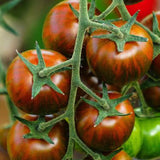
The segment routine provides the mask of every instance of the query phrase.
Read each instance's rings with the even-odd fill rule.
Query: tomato
[[[142,159],[147,159],[160,158],[159,145],[160,147],[160,117],[153,117],[151,118],[139,118],[139,122],[141,130],[142,140],[143,140],[140,152],[138,154],[136,157]]]
[[[148,105],[156,110],[160,111],[160,87],[154,86],[156,87],[151,87],[144,89],[143,90],[143,94],[146,101]]]
[[[98,110],[88,104],[84,102],[81,102],[78,106],[76,112],[76,124],[77,132],[79,136],[86,145],[94,150],[98,151],[99,152],[109,152],[114,150],[121,146],[128,138],[131,133],[132,130],[134,125],[134,111],[129,101],[127,100],[122,102],[118,105],[116,107],[117,110],[122,113],[131,113],[130,115],[126,116],[116,116],[106,117],[100,124],[95,127],[94,124],[98,116]],[[111,100],[117,98],[121,96],[118,92],[109,92],[109,96]]]
[[[115,155],[112,159],[113,160],[132,160],[130,156],[123,150],[121,151]],[[87,157],[83,160],[93,160],[93,158],[92,158],[88,156],[89,157]]]
[[[12,126],[12,127],[9,133],[7,142],[8,152],[11,160],[39,160],[37,159],[46,160],[61,160],[64,155],[65,155],[67,147],[68,139],[68,127],[66,122],[64,121],[60,122],[55,125],[54,126],[49,133],[49,136],[54,143],[55,144],[51,144],[43,140],[39,139],[24,139],[23,136],[28,133],[29,133],[29,130],[27,126],[18,121]],[[30,121],[35,121],[38,117],[39,116],[29,115],[25,115],[25,119],[29,120]],[[48,116],[46,116],[46,121],[53,119],[52,115]]]
[[[131,15],[132,15],[136,12],[138,11],[136,10],[140,10],[140,11],[137,18],[139,21],[141,20],[146,16],[151,13],[152,13],[152,11],[156,9],[158,4],[158,1],[156,0],[143,0],[140,2],[135,4],[129,5],[126,6]]]
[[[78,31],[78,19],[73,13],[70,7],[69,6],[69,2],[78,12],[79,10],[79,1],[73,0],[68,0],[70,1],[65,1],[60,3],[52,8],[48,14],[45,20],[43,28],[43,41],[46,48],[52,49],[60,52],[68,57],[71,57],[73,53],[75,42]],[[86,42],[88,37],[86,33],[85,40]],[[83,47],[85,48],[85,41]],[[97,14],[99,13],[97,10]]]
[[[160,55],[158,55],[153,61],[150,68],[150,73],[156,78],[160,78],[160,69],[159,71],[160,65]],[[153,17],[151,13],[150,15],[149,15],[142,20],[142,24],[143,24],[149,28],[151,30],[152,30],[153,22]],[[160,28],[160,11],[156,11],[158,12],[155,12],[158,22],[159,26],[159,30]]]
[[[142,143],[141,132],[140,126],[139,123],[138,118],[135,118],[135,122],[133,130],[129,138],[122,146],[124,151],[130,155],[131,157],[135,157],[137,155],[141,148]]]
[[[11,127],[4,127],[0,128],[0,146],[5,150],[7,150],[7,138],[10,128]]]
[[[27,113],[34,114],[40,114],[44,115],[53,113],[58,111],[62,108],[66,107],[68,99],[70,87],[70,81],[71,77],[69,71],[60,72],[53,75],[51,77],[52,82],[59,88],[60,88],[65,95],[60,94],[53,90],[53,89],[46,85],[43,86],[40,91],[38,95],[33,99],[31,97],[32,88],[33,84],[33,76],[27,67],[19,57],[16,57],[12,62],[9,67],[8,69],[6,81],[7,89],[10,97],[17,107],[18,107],[22,110]],[[59,53],[55,51],[43,50],[41,50],[46,66],[47,67],[56,65],[65,61],[66,59],[64,56]],[[29,61],[33,64],[36,65],[38,64],[38,60],[36,50],[29,50],[21,54]]]
[[[6,151],[4,150],[2,150],[4,149],[0,147],[0,160],[10,160],[8,155]]]
[[[124,51],[122,52],[118,52],[115,43],[112,41],[107,39],[91,38],[90,39],[87,43],[86,50],[86,55],[88,63],[91,69],[96,76],[100,79],[104,81],[108,84],[110,84],[118,86],[123,86],[123,85],[132,81],[140,79],[148,70],[152,61],[153,53],[153,44],[151,39],[148,33],[142,28],[137,25],[133,25],[130,34],[143,37],[148,38],[148,42],[128,42],[125,44]],[[108,32],[104,30],[96,30],[91,36],[106,34],[108,34]],[[114,23],[116,26],[120,27],[126,23],[125,21],[118,21]]]
[[[132,160],[132,158],[123,150],[121,151],[112,158],[112,160]]]

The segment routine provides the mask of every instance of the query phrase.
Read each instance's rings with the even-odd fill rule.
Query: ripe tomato
[[[139,122],[141,130],[142,142],[141,150],[140,151],[136,157],[140,159],[159,159],[160,157],[159,147],[160,145],[160,117],[154,117],[150,118],[139,118]]]
[[[87,146],[99,152],[110,152],[116,149],[122,145],[128,138],[131,133],[132,130],[134,125],[134,111],[129,101],[125,100],[118,105],[116,107],[117,110],[122,113],[131,113],[130,115],[126,116],[116,116],[106,117],[100,124],[95,127],[94,124],[98,116],[98,110],[88,104],[84,102],[80,103],[76,111],[76,124],[77,132],[79,136]],[[109,92],[109,95],[110,99],[114,99],[120,97],[121,95],[117,92]]]
[[[154,86],[156,87],[150,87],[143,90],[143,94],[146,101],[148,105],[156,110],[160,111],[160,87]]]
[[[58,123],[53,127],[49,133],[49,136],[54,143],[55,144],[51,144],[43,140],[39,139],[24,139],[23,136],[28,133],[29,133],[29,130],[27,126],[18,121],[12,126],[12,127],[9,133],[8,138],[7,144],[8,150],[9,155],[12,160],[41,160],[61,160],[65,153],[67,148],[68,138],[68,127],[66,122],[65,121]],[[35,121],[38,117],[39,116],[29,115],[25,115],[25,119],[29,120],[30,121]],[[46,116],[46,121],[53,119],[52,115],[48,116]]]
[[[69,8],[69,3],[77,10],[79,11],[79,1],[73,0],[68,0],[70,1],[65,1],[60,3],[52,8],[48,14],[45,20],[43,28],[43,41],[46,48],[52,49],[60,52],[68,57],[70,57],[72,56],[76,38],[78,30],[78,19],[73,13],[70,7]],[[86,41],[88,36],[86,35],[85,41]]]
[[[132,160],[130,156],[123,150],[121,151],[115,155],[112,159],[113,160]],[[87,157],[83,160],[93,160],[93,158],[92,158],[88,156],[89,157]]]
[[[107,39],[91,38],[90,39],[87,43],[86,50],[86,55],[88,63],[91,69],[96,76],[100,79],[104,81],[109,84],[112,84],[118,86],[123,86],[123,85],[132,81],[140,79],[148,70],[150,66],[152,60],[153,54],[153,46],[152,41],[148,33],[142,28],[137,25],[133,25],[130,34],[143,37],[148,38],[148,42],[128,42],[125,44],[124,51],[122,52],[118,52],[115,43],[112,41]],[[96,30],[91,36],[97,35],[108,34],[108,32],[104,30]],[[125,21],[118,21],[114,23],[116,26],[120,27],[126,23]]]
[[[32,100],[31,96],[33,81],[33,76],[27,67],[19,57],[16,57],[12,62],[9,67],[8,69],[6,81],[7,89],[10,97],[17,107],[18,107],[24,111],[24,112],[32,114],[40,114],[44,115],[53,113],[59,111],[61,108],[66,107],[68,99],[70,87],[70,72],[68,71],[60,72],[55,74],[51,76],[52,82],[59,88],[60,88],[65,95],[60,94],[53,90],[53,89],[46,85],[44,85],[38,95],[33,99]],[[53,51],[41,50],[46,66],[47,67],[56,65],[65,61],[66,59],[64,56],[57,52]],[[21,54],[29,61],[33,64],[36,65],[38,64],[38,60],[36,50],[29,50]]]
[[[150,72],[154,77],[159,78],[160,78],[160,68],[159,70],[160,66],[160,55],[158,55],[152,62],[150,69]],[[151,13],[150,15],[149,15],[142,20],[142,24],[143,24],[149,28],[151,31],[152,29],[153,21],[153,17]],[[160,28],[160,11],[156,11],[158,12],[155,12],[159,25],[159,30]]]

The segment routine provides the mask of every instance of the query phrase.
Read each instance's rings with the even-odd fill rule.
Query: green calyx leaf
[[[79,13],[69,2],[69,5],[72,11],[77,18],[79,18]]]
[[[104,118],[111,116],[125,116],[130,115],[130,113],[124,114],[125,113],[121,113],[116,110],[116,106],[120,103],[129,98],[132,94],[129,94],[116,99],[111,99],[109,98],[107,88],[105,84],[103,82],[103,92],[102,99],[104,99],[106,103],[103,106],[101,105],[97,102],[93,101],[83,98],[82,99],[83,101],[92,106],[98,110],[99,114],[95,122],[94,128],[95,127],[101,123]]]
[[[0,95],[3,94],[8,94],[7,90],[5,89],[7,88],[0,88]]]
[[[11,1],[6,3],[0,6],[0,26],[1,26],[8,31],[15,35],[19,35],[18,34],[13,28],[9,26],[3,18],[3,15],[8,12],[8,11],[16,6],[21,0],[13,0]]]
[[[33,79],[32,94],[32,99],[37,96],[41,89],[43,85],[47,85],[51,87],[54,90],[59,93],[64,95],[64,94],[52,81],[50,76],[46,76],[42,77],[39,76],[39,72],[45,68],[46,68],[45,63],[43,59],[41,51],[39,46],[37,42],[36,43],[36,47],[38,59],[38,65],[34,65],[31,63],[26,59],[17,51],[17,53],[20,58],[26,65],[32,74],[33,75]]]
[[[52,126],[47,128],[42,132],[41,132],[37,129],[40,123],[46,122],[45,121],[45,120],[44,116],[39,116],[39,118],[35,121],[29,121],[25,119],[15,116],[16,119],[27,126],[29,128],[30,132],[28,134],[24,135],[24,138],[29,139],[42,139],[48,142],[49,143],[54,144],[53,142],[48,135],[50,131],[52,128]]]
[[[111,34],[107,34],[103,35],[93,36],[96,38],[106,39],[110,39],[110,40],[115,42],[116,43],[118,52],[123,52],[125,44],[126,44],[126,42],[136,41],[143,42],[147,42],[148,40],[148,39],[143,37],[132,35],[130,33],[131,28],[134,23],[135,23],[137,15],[138,15],[138,12],[136,12],[130,19],[128,22],[121,27],[119,28],[121,32],[123,33],[123,37],[118,37],[113,31]],[[109,25],[113,25],[111,26],[116,29],[117,27],[118,29],[118,27],[113,24],[111,24]],[[109,24],[109,22],[107,22],[108,26]]]

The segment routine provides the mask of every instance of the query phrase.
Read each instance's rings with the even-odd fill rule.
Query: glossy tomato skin
[[[132,158],[123,150],[121,151],[115,155],[112,159],[113,160],[132,160]],[[92,158],[88,156],[89,157],[87,157],[83,160],[93,160],[93,158]]]
[[[64,121],[60,122],[55,125],[54,126],[49,133],[49,136],[54,143],[55,144],[51,144],[43,140],[39,139],[24,139],[23,136],[28,133],[29,133],[29,130],[27,126],[18,121],[12,126],[12,127],[9,133],[7,142],[8,152],[11,160],[39,160],[37,159],[46,160],[61,160],[64,155],[65,155],[67,147],[68,141],[68,126],[66,122]],[[25,115],[25,117],[24,118],[30,121],[35,121],[38,117],[39,116],[29,115]],[[50,116],[46,116],[45,115],[46,121],[53,119],[53,115],[48,115]]]
[[[160,68],[159,70],[160,66],[160,55],[158,55],[152,62],[150,69],[150,71],[149,71],[152,75],[153,76],[156,78],[160,78]],[[149,28],[151,31],[153,28],[153,15],[151,14],[149,15],[142,20],[142,24],[143,24]],[[160,30],[160,11],[156,11],[155,13],[158,21],[159,27]]]
[[[117,110],[122,113],[131,113],[130,115],[126,116],[118,116],[106,117],[98,126],[94,127],[94,124],[98,116],[98,110],[88,104],[84,102],[80,103],[76,111],[76,124],[77,132],[79,136],[85,144],[94,150],[95,150],[99,152],[110,152],[116,149],[122,145],[128,138],[131,133],[132,130],[134,125],[134,111],[129,101],[127,100],[116,106]],[[121,96],[118,92],[110,92],[108,96],[112,99],[117,98]]]
[[[136,157],[140,159],[151,159],[156,158],[156,159],[160,158],[159,145],[160,147],[160,133],[159,129],[160,123],[160,117],[153,117],[151,118],[139,118],[139,122],[141,129],[142,143],[141,149],[137,156]]]
[[[153,53],[153,44],[151,39],[148,33],[142,28],[137,25],[133,25],[130,34],[147,38],[149,40],[146,42],[128,42],[125,44],[124,51],[122,52],[118,52],[116,46],[114,42],[107,39],[92,38],[87,42],[86,53],[87,60],[90,67],[94,74],[100,79],[106,82],[106,83],[118,86],[123,86],[123,85],[132,81],[140,79],[148,70],[152,61]],[[108,34],[108,32],[103,30],[96,30],[92,35],[92,36],[97,35]],[[126,23],[125,21],[118,21],[114,23],[116,26],[120,27]]]
[[[131,157],[136,157],[136,156],[139,152],[141,148],[142,144],[142,142],[141,131],[139,122],[138,118],[135,118],[135,122],[134,127],[130,136],[126,142],[122,145],[124,151]]]
[[[44,115],[53,113],[58,111],[62,108],[66,107],[68,99],[70,87],[70,80],[71,76],[69,71],[60,72],[53,75],[51,77],[52,82],[58,87],[60,88],[65,95],[60,94],[53,90],[53,89],[46,85],[43,86],[40,91],[38,95],[33,99],[32,100],[31,96],[33,81],[33,76],[27,67],[18,56],[12,62],[9,67],[8,69],[6,81],[7,89],[10,97],[17,107],[18,107],[22,110],[27,113],[34,114],[39,114]],[[56,65],[65,61],[66,61],[66,58],[58,52],[46,50],[41,50],[46,66],[47,67]],[[36,65],[38,64],[38,60],[36,50],[29,50],[21,54],[29,61],[33,64]]]
[[[160,87],[154,86],[156,87],[151,87],[144,89],[143,88],[143,93],[145,100],[149,106],[153,108],[158,111],[160,111]]]
[[[65,56],[70,57],[72,56],[76,39],[76,38],[78,31],[78,19],[74,14],[71,9],[69,5],[69,2],[78,12],[79,10],[79,0],[67,0],[69,1],[64,1],[58,4],[51,9],[46,18],[44,23],[43,30],[43,36],[42,34],[44,44],[46,48],[55,50],[60,52],[65,55]],[[83,47],[85,48],[85,45],[88,38],[88,35],[86,34]],[[99,13],[98,9],[97,11],[96,10],[97,14]]]

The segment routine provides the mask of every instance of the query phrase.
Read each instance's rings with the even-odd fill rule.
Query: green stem
[[[72,65],[72,59],[70,59],[66,61],[55,66],[45,68],[39,72],[39,76],[42,77],[48,76],[55,72],[55,71],[64,67],[66,67]]]
[[[84,84],[81,82],[80,81],[79,86],[83,91],[84,91],[91,97],[95,99],[101,106],[104,106],[105,102],[106,101],[97,95],[90,89]]]
[[[117,6],[120,13],[122,17],[122,19],[127,21],[128,20],[132,17],[131,16],[127,9],[123,0],[119,0],[119,5]]]
[[[120,28],[112,26],[113,25],[108,25],[104,23],[102,24],[97,22],[89,21],[89,24],[87,24],[91,27],[103,29],[105,29],[109,31],[113,32],[118,36],[116,37],[123,38],[124,35],[123,34],[120,30]]]
[[[59,116],[49,121],[45,122],[39,124],[38,130],[41,131],[45,130],[46,128],[52,126],[66,118],[66,113],[65,115],[66,111],[64,114],[62,114]]]
[[[1,88],[0,90],[0,94],[6,94],[7,96],[8,93],[6,89],[7,88]]]
[[[149,107],[146,102],[144,98],[143,94],[138,81],[137,81],[133,83],[133,87],[135,88],[141,103],[141,113],[145,114],[145,115],[149,114],[148,111]]]
[[[103,11],[100,15],[96,16],[95,16],[94,20],[98,20],[103,19],[112,12],[115,8],[116,6],[117,8],[118,2],[117,4],[117,0],[113,0],[111,4],[107,7],[105,11]]]
[[[160,37],[154,33],[148,28],[142,24],[140,22],[136,21],[136,24],[140,26],[148,32],[152,39],[152,41],[158,44],[160,44]]]

